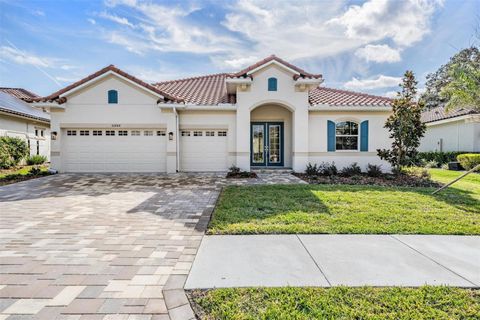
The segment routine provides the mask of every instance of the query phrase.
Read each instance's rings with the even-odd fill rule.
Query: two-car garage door
[[[65,172],[166,172],[166,134],[164,130],[150,129],[93,129],[83,128],[81,129],[64,129],[62,136],[62,159]]]
[[[74,128],[62,130],[62,151],[63,171],[68,172],[166,172],[166,161],[167,157],[166,150],[167,136],[165,130],[157,129],[128,129]],[[228,166],[227,130],[182,130],[180,138],[180,171],[226,171]]]

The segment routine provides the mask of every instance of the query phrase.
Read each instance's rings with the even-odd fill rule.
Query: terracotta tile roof
[[[480,114],[480,112],[472,110],[466,109],[462,109],[452,110],[448,112],[445,109],[445,107],[438,107],[423,112],[421,118],[424,123],[426,123],[438,121],[457,117],[470,114]]]
[[[21,88],[16,88],[0,87],[0,92],[4,92],[13,96],[19,99],[26,100],[34,98],[38,98],[39,96],[25,89]]]
[[[236,103],[235,94],[228,94],[225,79],[230,75],[225,73],[220,73],[216,74],[169,81],[161,82],[152,85],[162,91],[177,97],[180,97],[187,103],[203,105],[216,105],[222,103]]]
[[[98,77],[107,72],[112,71],[148,89],[165,97],[166,99],[178,102],[184,101],[181,99],[159,90],[159,89],[139,79],[119,69],[113,65],[110,65],[76,82],[64,88],[45,97],[31,99],[31,101],[40,102],[47,102],[56,101],[60,103],[60,104],[66,102],[66,98],[60,98],[60,95],[73,89],[93,79]]]
[[[367,94],[344,90],[330,88],[324,87],[317,87],[309,92],[309,103],[312,105],[320,104],[324,104],[334,106],[390,106],[392,102],[392,99],[385,97],[371,95]]]
[[[229,76],[233,77],[237,77],[246,76],[247,73],[271,61],[276,61],[299,73],[300,75],[296,75],[295,78],[313,78],[318,79],[322,78],[322,74],[315,74],[309,73],[304,70],[297,67],[274,55],[272,55],[238,72],[234,73]]]
[[[31,119],[38,120],[45,122],[50,122],[50,115],[47,113],[40,110],[34,108],[27,103],[21,99],[14,96],[13,95],[2,90],[0,90],[0,111],[6,113],[16,116],[26,117]]]

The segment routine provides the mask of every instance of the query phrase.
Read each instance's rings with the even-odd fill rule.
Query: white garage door
[[[64,129],[62,136],[62,151],[63,167],[66,172],[166,172],[166,136],[164,130],[144,129]]]
[[[180,149],[180,167],[181,171],[225,171],[228,167],[227,131],[221,131],[217,130],[213,131],[205,130],[181,130]]]

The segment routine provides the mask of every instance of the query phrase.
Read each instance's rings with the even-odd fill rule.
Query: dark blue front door
[[[283,127],[283,123],[279,122],[251,122],[251,166],[257,167],[258,166],[284,166],[284,153],[283,148],[284,144]]]

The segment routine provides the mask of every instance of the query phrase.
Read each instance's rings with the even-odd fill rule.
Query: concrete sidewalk
[[[352,286],[400,286],[445,285],[464,287],[480,287],[480,236],[380,235],[246,235],[244,236],[204,236],[184,289],[224,287],[274,286],[320,286],[324,287],[341,285]]]

